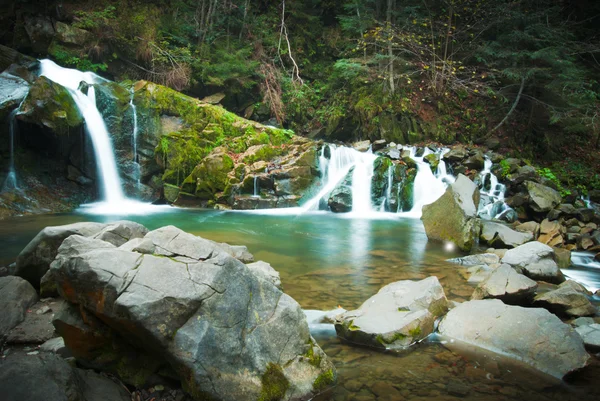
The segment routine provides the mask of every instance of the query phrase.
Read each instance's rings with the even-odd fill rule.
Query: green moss
[[[422,332],[421,327],[417,326],[416,328],[409,330],[409,335],[414,338],[420,336]]]
[[[406,307],[399,307],[398,310],[400,312],[410,312],[410,309]]]
[[[262,385],[261,393],[259,397],[258,401],[278,401],[283,399],[289,387],[289,382],[283,373],[281,366],[277,364],[269,363],[266,370],[261,379]]]
[[[308,360],[311,365],[318,368],[321,364],[322,358],[322,356],[314,352],[314,348],[315,344],[310,339],[309,344],[309,348],[306,354],[304,355]]]
[[[315,380],[313,384],[313,387],[314,391],[319,392],[323,390],[329,386],[335,383],[335,375],[333,369],[330,369],[318,376]]]
[[[353,324],[353,322],[352,320],[349,324],[348,329],[352,331],[355,331],[360,329],[360,327],[356,325]]]
[[[403,340],[407,338],[408,337],[404,334],[399,332],[396,332],[391,338],[387,338],[379,334],[376,338],[377,342],[385,346],[395,343],[397,341]]]

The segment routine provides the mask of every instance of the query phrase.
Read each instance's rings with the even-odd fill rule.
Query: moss
[[[277,364],[269,363],[266,370],[262,376],[261,380],[262,386],[261,392],[258,401],[277,401],[283,399],[289,387],[289,382],[283,373],[281,366]]]
[[[315,367],[320,367],[322,361],[322,357],[321,355],[314,352],[314,349],[315,345],[311,339],[308,346],[309,347],[308,351],[304,354],[304,357],[306,357],[311,365]]]
[[[401,340],[404,340],[408,337],[404,334],[399,332],[396,332],[392,337],[388,338],[385,337],[379,334],[376,338],[377,342],[385,346],[389,345]]]
[[[268,145],[264,145],[259,149],[255,152],[247,156],[243,160],[244,162],[250,164],[261,160],[266,161],[270,161],[281,155],[285,152],[285,148],[278,148]]]
[[[413,329],[409,330],[409,335],[414,338],[419,337],[422,333],[421,327],[418,326]]]
[[[313,387],[314,391],[319,392],[323,390],[329,386],[335,383],[335,375],[333,369],[330,369],[325,372],[319,375],[315,380],[313,384]]]
[[[360,329],[360,327],[356,325],[353,324],[354,321],[351,321],[349,324],[348,329],[352,331],[355,331]]]
[[[399,307],[398,310],[400,312],[410,312],[410,309],[406,307]]]

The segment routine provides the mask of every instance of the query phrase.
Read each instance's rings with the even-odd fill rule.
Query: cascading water
[[[600,288],[600,261],[596,259],[594,253],[584,252],[572,252],[571,257],[572,265],[567,269],[562,269],[563,273],[569,278],[574,280],[584,285],[589,291],[594,292],[598,291]]]
[[[491,172],[492,162],[489,157],[485,157],[484,168],[480,175],[481,185],[482,187],[480,191],[481,195],[481,199],[478,209],[478,214],[481,218],[489,220],[501,217],[505,213],[511,209],[504,201],[506,188],[504,184],[499,183],[497,177]],[[489,190],[485,191],[488,181],[489,183]]]
[[[10,137],[9,141],[10,153],[9,166],[9,170],[6,178],[3,185],[2,190],[3,192],[18,189],[17,182],[15,166],[14,161],[14,147],[15,137],[17,126],[16,116],[18,111],[18,107],[10,113],[9,118],[9,133]]]
[[[108,81],[90,72],[82,72],[77,70],[62,68],[50,60],[40,60],[41,75],[65,87],[69,92],[84,119],[86,129],[92,141],[104,199],[101,203],[89,205],[88,211],[91,213],[121,215],[126,214],[142,214],[154,211],[156,207],[128,199],[124,196],[109,134],[102,116],[96,106],[95,91],[93,86],[89,86],[87,96],[79,89],[81,81],[91,85]]]
[[[253,196],[255,197],[259,197],[258,177],[256,175],[254,178],[254,191]]]
[[[141,169],[138,161],[137,150],[138,121],[136,105],[133,102],[133,93],[129,104],[132,110],[133,125],[132,140],[133,163],[134,167],[134,175],[138,186],[140,185]]]
[[[388,167],[387,174],[387,182],[385,199],[383,200],[379,210],[381,212],[385,212],[386,208],[386,204],[388,208],[388,210],[392,210],[390,205],[392,197],[392,193],[394,169],[394,165],[393,164]]]

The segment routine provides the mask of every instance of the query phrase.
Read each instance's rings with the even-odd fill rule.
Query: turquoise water
[[[304,309],[328,310],[340,305],[347,309],[355,308],[386,284],[403,279],[420,279],[433,275],[439,278],[449,299],[461,302],[469,299],[474,288],[466,282],[464,269],[444,261],[459,254],[445,250],[444,244],[428,241],[420,220],[386,215],[380,219],[351,218],[327,213],[317,213],[294,216],[269,215],[247,212],[228,212],[208,210],[188,210],[164,208],[161,212],[145,216],[117,217],[75,214],[18,217],[0,222],[0,264],[9,264],[32,237],[45,226],[67,224],[79,221],[112,221],[125,218],[139,222],[152,229],[167,225],[174,225],[186,231],[217,241],[247,246],[256,259],[267,261],[280,273],[284,290],[299,302]],[[314,399],[319,400],[523,400],[587,400],[600,399],[600,390],[596,383],[600,373],[596,359],[592,368],[576,376],[568,386],[497,356],[476,350],[450,349],[433,338],[402,353],[386,353],[342,343],[331,329],[314,333],[316,339],[336,365],[339,376],[339,385]]]

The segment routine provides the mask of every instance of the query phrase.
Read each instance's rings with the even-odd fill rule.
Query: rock
[[[494,264],[499,263],[500,259],[497,254],[491,253],[485,253],[483,254],[478,254],[470,255],[458,258],[448,259],[447,262],[453,263],[465,266],[486,265],[490,265]]]
[[[378,139],[380,140],[375,140],[372,144],[372,151],[375,152],[385,148],[386,146],[387,141],[384,139]]]
[[[452,164],[459,162],[460,162],[465,159],[468,155],[468,154],[467,150],[463,147],[457,146],[452,149],[448,152],[444,154],[444,160],[445,160]]]
[[[548,212],[561,203],[562,199],[559,193],[555,190],[549,187],[530,181],[525,181],[525,186],[529,195],[530,201],[529,205],[534,212]]]
[[[530,221],[517,225],[515,228],[516,231],[523,232],[528,232],[532,234],[534,238],[536,240],[540,233],[540,224],[536,222],[532,221]]]
[[[371,142],[368,140],[363,140],[365,141],[361,141],[353,143],[352,146],[354,149],[360,152],[364,152],[368,151],[371,146]]]
[[[34,238],[21,252],[18,256],[16,262],[16,268],[14,274],[23,278],[30,282],[36,288],[40,288],[40,280],[47,271],[57,252],[64,239],[72,235],[77,235],[90,236],[98,233],[105,225],[98,223],[74,223],[74,224],[52,227],[47,227],[38,233]]]
[[[119,247],[119,249],[146,254],[153,254],[155,251],[155,246],[152,240],[143,238],[134,238]]]
[[[527,180],[532,181],[539,181],[539,176],[535,168],[531,166],[527,165],[526,166],[520,167],[517,171],[510,175],[509,181],[512,186],[516,186],[522,183]]]
[[[83,124],[83,118],[79,110],[67,89],[43,76],[40,76],[31,87],[27,96],[19,108],[18,118],[26,122],[46,127],[53,131],[56,135],[63,136],[67,136]]]
[[[446,388],[447,392],[451,395],[460,397],[464,397],[469,394],[471,389],[469,385],[457,379],[450,379],[448,383]]]
[[[352,177],[354,169],[352,168],[348,173],[344,179],[334,188],[329,197],[328,201],[328,205],[332,212],[337,213],[343,213],[350,212],[352,209]]]
[[[554,260],[554,252],[552,248],[535,240],[507,251],[501,261],[503,263],[509,264],[519,272],[534,280],[541,280],[554,283],[560,283],[565,280],[558,266]]]
[[[96,234],[91,237],[97,239],[98,239],[109,243],[117,247],[122,245],[135,238],[143,238],[148,233],[148,229],[142,225],[138,223],[130,221],[118,221],[114,223],[110,223],[105,226]]]
[[[467,280],[468,283],[473,284],[478,284],[486,280],[492,273],[495,270],[487,265],[475,265],[467,268],[467,270],[464,276]]]
[[[4,120],[8,114],[20,104],[26,96],[29,90],[29,84],[23,79],[12,75],[6,72],[2,72],[0,75],[0,120]]]
[[[64,358],[69,356],[69,352],[65,346],[64,339],[61,337],[55,337],[43,343],[40,347],[40,352],[47,352],[57,354]]]
[[[508,356],[526,363],[541,371],[561,379],[566,374],[585,367],[590,357],[585,350],[580,336],[568,325],[544,309],[538,308],[526,308],[506,305],[499,300],[482,300],[465,302],[452,309],[440,323],[439,332],[443,336]]]
[[[563,316],[577,317],[594,315],[597,311],[596,307],[592,304],[586,295],[579,291],[581,290],[568,281],[560,285],[557,289],[535,296],[534,303],[536,306],[543,307],[556,314]]]
[[[581,317],[574,319],[571,323],[574,327],[587,326],[595,323],[594,319],[590,317]]]
[[[281,290],[281,282],[279,273],[268,263],[262,261],[258,261],[258,262],[247,264],[247,266],[253,274],[262,279],[266,280],[270,282],[274,285]]]
[[[554,257],[557,264],[560,269],[566,269],[570,267],[571,265],[571,251],[564,248],[553,248],[554,252]]]
[[[18,401],[86,401],[73,368],[65,361],[56,355],[48,353],[42,353],[30,356],[11,352],[6,358],[0,360],[0,393],[5,400]]]
[[[540,226],[540,234],[537,240],[543,243],[553,247],[563,244],[562,228],[559,223],[555,221],[551,221],[548,219],[544,219]]]
[[[226,97],[225,93],[220,92],[205,97],[201,100],[202,102],[212,104],[219,104]]]
[[[107,377],[90,370],[75,369],[75,372],[79,380],[81,390],[85,401],[130,401],[132,397],[123,385],[119,384]]]
[[[484,143],[484,144],[487,148],[491,150],[495,150],[499,148],[500,144],[500,140],[496,137],[491,137],[487,139],[486,139]]]
[[[93,39],[93,35],[88,31],[74,27],[70,25],[60,22],[55,23],[56,34],[55,39],[62,43],[69,45],[81,46],[85,46],[89,41]]]
[[[226,243],[216,243],[214,244],[220,248],[228,254],[241,262],[246,264],[254,262],[254,257],[248,250],[247,246],[234,245],[230,245]]]
[[[308,320],[309,324],[334,324],[336,319],[344,313],[348,311],[344,309],[340,307],[329,311],[309,310],[304,310]]]
[[[499,299],[505,303],[510,304],[521,304],[528,303],[533,297],[537,288],[536,282],[518,273],[507,264],[503,264],[498,268],[492,271],[491,275],[476,288],[471,299],[477,300],[479,299],[494,298]]]
[[[429,205],[425,205],[422,210],[422,219],[428,239],[450,241],[463,251],[469,251],[477,241],[479,232],[480,223],[476,217],[477,209],[476,207],[479,203],[479,192],[477,186],[469,179],[461,173],[456,180],[437,201]]]
[[[491,246],[498,248],[513,248],[533,240],[533,234],[526,232],[517,232],[502,224],[489,221],[482,221],[482,231],[480,237],[480,239]]]
[[[37,301],[38,296],[34,288],[26,281],[19,277],[11,276],[0,277],[0,312],[0,346],[4,343],[6,336],[11,330],[25,319],[27,309]]]
[[[36,313],[27,313],[24,320],[10,331],[7,336],[6,341],[9,344],[41,344],[55,337],[56,337],[54,327],[52,324],[53,316],[49,313],[44,313],[40,314]],[[38,304],[30,308],[34,309],[43,308],[44,305]]]
[[[433,325],[436,318],[444,314],[448,308],[448,303],[442,287],[436,277],[430,277],[419,281],[412,281],[408,280],[392,283],[380,289],[378,293],[364,302],[357,310],[350,311],[338,316],[335,322],[335,328],[338,336],[352,343],[387,349],[405,348],[429,335],[433,330]]]
[[[169,226],[150,232],[144,237],[153,241],[156,250],[154,255],[135,253],[116,248],[97,248],[98,240],[72,235],[64,241],[51,267],[61,296],[80,307],[74,311],[100,318],[111,336],[118,336],[154,359],[156,368],[169,365],[181,380],[186,391],[199,397],[228,400],[269,398],[275,394],[280,398],[310,398],[336,381],[336,373],[332,363],[310,336],[307,322],[299,305],[270,282],[257,278],[247,266],[231,256],[218,244]],[[70,323],[63,323],[66,318],[56,321],[57,329],[76,357],[82,354],[81,345],[87,343],[91,333],[73,316]]]
[[[425,162],[429,164],[432,171],[434,173],[436,172],[440,161],[438,155],[434,154],[435,153],[431,153],[423,157]]]
[[[463,164],[470,170],[475,170],[479,171],[483,169],[484,167],[484,159],[483,154],[479,151],[472,156],[465,160]]]
[[[576,327],[575,331],[576,330],[582,338],[585,346],[593,352],[599,351],[600,347],[600,324],[593,324]]]
[[[595,211],[594,213],[594,209],[586,208],[580,208],[579,210],[578,208],[576,215],[577,219],[585,223],[588,223],[592,221],[594,217]]]

